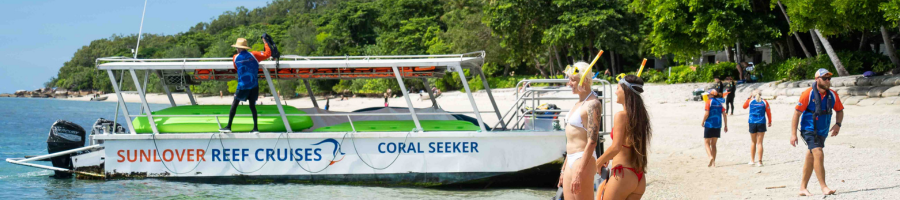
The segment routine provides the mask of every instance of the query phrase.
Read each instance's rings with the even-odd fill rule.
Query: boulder
[[[881,82],[881,85],[886,86],[895,86],[900,85],[900,76],[894,76],[886,78]]]
[[[835,91],[838,95],[839,96],[849,96],[849,91],[847,87],[836,87],[838,88],[832,87],[831,89]]]
[[[792,96],[800,96],[807,88],[790,88],[792,89],[787,89],[787,95]]]
[[[886,98],[881,98],[874,104],[877,105],[892,105],[896,103],[898,98],[899,100],[900,98],[900,97],[884,97]]]
[[[859,101],[856,105],[861,106],[868,106],[875,105],[875,103],[879,101],[882,98],[867,98]]]
[[[867,92],[867,96],[870,97],[882,97],[882,93],[887,90],[891,88],[891,86],[880,86],[872,88]]]
[[[857,87],[852,87],[848,88],[848,91],[850,95],[855,96],[867,96],[870,89],[874,87],[871,86],[855,86]]]
[[[780,88],[775,90],[775,95],[778,96],[787,96],[787,92],[786,94],[787,89],[785,88]]]
[[[844,105],[856,105],[862,100],[868,98],[864,96],[852,96],[844,98],[841,100]]]
[[[900,96],[900,86],[893,86],[882,93],[882,97]]]

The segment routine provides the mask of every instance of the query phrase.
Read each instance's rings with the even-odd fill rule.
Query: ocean
[[[116,102],[94,102],[48,99],[13,98],[0,98],[0,160],[0,199],[190,199],[365,199],[369,200],[380,199],[548,199],[555,195],[556,190],[525,188],[503,189],[472,189],[458,190],[446,189],[324,185],[281,183],[257,184],[200,183],[155,179],[145,179],[98,181],[49,178],[53,171],[6,163],[5,158],[19,158],[30,155],[42,155],[47,153],[46,141],[50,127],[56,120],[61,119],[79,124],[89,132],[90,126],[99,118],[113,119],[115,115]],[[140,103],[127,103],[129,111],[133,113],[139,112]],[[170,106],[165,104],[150,104],[151,109],[158,110]],[[120,114],[118,122],[124,125],[125,118]],[[39,164],[50,165],[50,162],[35,162]]]

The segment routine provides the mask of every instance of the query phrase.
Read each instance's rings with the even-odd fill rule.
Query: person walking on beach
[[[627,75],[618,82],[618,88],[616,92],[616,103],[623,105],[623,111],[617,112],[614,116],[615,123],[610,136],[613,141],[604,153],[598,159],[596,168],[599,172],[603,167],[614,166],[610,170],[611,176],[601,185],[596,199],[640,199],[645,192],[647,181],[645,175],[648,162],[649,145],[652,135],[652,130],[649,116],[641,95],[644,91],[642,87],[644,82],[641,78],[634,75]]]
[[[724,84],[724,94],[726,101],[726,113],[733,115],[733,113],[735,109],[734,102],[736,90],[736,84],[734,80],[729,76],[730,77],[726,77],[726,80]],[[723,90],[718,90],[721,91]]]
[[[258,77],[259,65],[259,61],[267,59],[271,56],[271,52],[269,44],[265,43],[265,52],[252,51],[248,51],[249,47],[246,39],[242,38],[238,38],[236,42],[233,46],[237,52],[233,57],[233,64],[238,73],[238,81],[237,90],[234,97],[229,114],[228,124],[220,129],[220,132],[231,132],[231,127],[237,108],[241,101],[249,101],[248,105],[252,113],[253,125],[251,133],[258,133],[257,116],[256,103],[259,97]],[[269,37],[265,33],[262,38]]]
[[[727,115],[724,114],[725,110],[723,105],[725,100],[722,97],[716,90],[712,90],[709,92],[710,97],[708,102],[706,102],[705,110],[707,111],[703,119],[702,125],[704,128],[704,145],[710,158],[708,167],[715,167],[715,162],[717,151],[716,147],[717,141],[720,137],[723,126],[722,124],[724,121],[724,130],[727,134],[728,130]]]
[[[389,106],[388,101],[391,94],[391,89],[387,89],[385,93],[383,94],[384,98],[384,107],[388,107]]]
[[[591,90],[592,81],[588,80],[582,82],[582,76],[589,76],[591,70],[589,64],[582,62],[578,62],[572,68],[567,68],[566,73],[568,77],[567,86],[571,87],[573,93],[579,96],[579,100],[566,117],[567,127],[565,128],[566,136],[566,158],[563,165],[557,187],[563,187],[563,195],[564,199],[593,199],[594,195],[594,190],[593,186],[594,175],[597,174],[595,163],[597,157],[594,151],[596,145],[599,138],[599,132],[601,112],[602,106],[597,98]]]
[[[744,110],[750,108],[749,119],[749,130],[752,143],[751,146],[751,161],[747,164],[759,167],[763,165],[762,161],[763,149],[763,139],[767,130],[766,119],[768,119],[768,127],[771,127],[772,121],[770,107],[767,101],[761,98],[760,90],[756,89],[751,93],[751,97],[747,99],[743,105]],[[756,160],[756,156],[758,153],[758,160]]]
[[[800,196],[811,196],[811,194],[807,189],[807,185],[813,171],[815,172],[823,194],[830,195],[836,192],[828,187],[825,180],[824,157],[823,149],[825,140],[828,136],[832,115],[836,115],[836,123],[831,129],[831,137],[837,136],[841,128],[841,124],[843,120],[843,106],[837,93],[830,89],[832,74],[827,69],[821,68],[815,74],[815,78],[816,84],[802,93],[800,97],[799,104],[795,107],[796,111],[792,119],[790,144],[795,147],[798,143],[797,128],[799,122],[801,135],[809,150],[806,154],[800,188]]]
[[[719,92],[725,91],[724,90],[724,85],[719,77],[715,77],[714,80],[714,84],[713,89],[714,89]]]

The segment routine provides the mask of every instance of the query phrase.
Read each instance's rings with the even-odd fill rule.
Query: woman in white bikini
[[[580,100],[568,113],[566,120],[568,124],[565,130],[567,141],[566,149],[567,155],[563,167],[558,185],[563,188],[564,199],[593,199],[594,195],[593,182],[593,178],[596,173],[595,160],[597,156],[594,152],[595,145],[597,144],[599,125],[599,120],[602,107],[597,97],[591,90],[592,74],[588,63],[582,62],[578,62],[572,68],[566,69],[569,81],[566,85],[572,88],[572,92],[578,95]]]

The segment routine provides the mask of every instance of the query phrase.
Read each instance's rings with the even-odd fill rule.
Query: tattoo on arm
[[[594,142],[596,141],[598,137],[599,123],[598,124],[599,119],[598,117],[595,121],[595,116],[600,116],[599,113],[599,108],[596,106],[601,104],[593,104],[593,103],[588,105],[588,111],[587,109],[588,118],[587,122],[585,125],[589,142]]]

